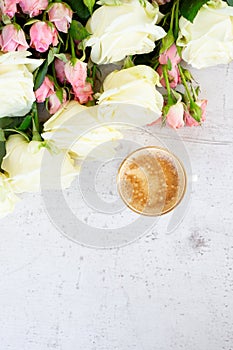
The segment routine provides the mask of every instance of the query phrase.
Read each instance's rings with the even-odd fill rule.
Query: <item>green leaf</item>
[[[30,139],[29,137],[25,132],[15,129],[14,129],[8,128],[10,129],[5,129],[6,132],[14,133],[22,135],[29,143]]]
[[[197,14],[200,8],[210,0],[194,0],[186,1],[188,0],[183,0],[181,4],[180,9],[181,15],[191,22],[193,22],[193,21]]]
[[[132,56],[128,56],[124,59],[123,68],[124,69],[128,68],[133,67],[135,66],[133,60],[132,61]]]
[[[175,41],[174,37],[173,32],[170,28],[166,36],[162,39],[162,43],[160,51],[160,55],[161,54],[170,48]]]
[[[22,122],[18,128],[19,131],[25,131],[30,127],[32,119],[32,116],[31,115],[27,115]]]
[[[65,54],[63,53],[59,53],[61,54],[55,54],[54,56],[59,59],[65,63],[69,62],[68,61],[68,60]]]
[[[5,144],[5,142],[1,142],[0,140],[0,167],[1,169],[2,160],[6,153]]]
[[[34,90],[37,90],[42,84],[47,73],[48,69],[48,62],[46,59],[40,67],[36,75],[34,83]]]
[[[0,118],[0,128],[4,128],[10,125],[11,125],[11,124],[13,120],[13,118],[7,117],[3,117],[5,118]]]
[[[54,58],[54,54],[53,50],[50,49],[47,57],[48,65],[49,65],[53,62]]]
[[[61,103],[63,102],[63,89],[60,89],[56,91],[56,95]]]
[[[3,117],[5,118],[0,118],[0,128],[4,129],[7,128],[11,127],[11,128],[19,126],[22,121],[23,118],[21,117]]]
[[[170,59],[171,58],[168,58],[167,63],[168,70],[171,71],[172,69],[172,63]]]
[[[201,107],[197,105],[194,101],[191,101],[190,104],[190,113],[193,118],[198,122],[201,122],[202,112]]]
[[[11,20],[7,15],[1,14],[1,20],[5,25],[10,24],[11,24]]]
[[[76,12],[76,13],[80,19],[84,19],[85,20],[89,18],[90,17],[90,13],[88,9],[85,5],[82,0],[66,0],[66,3],[69,4],[73,11]]]
[[[6,141],[4,130],[0,128],[0,142],[2,142]]]
[[[33,19],[29,20],[26,24],[25,22],[24,26],[31,25],[37,22],[39,22],[39,20],[37,19]]]
[[[233,0],[227,0],[227,2],[229,6],[233,6]]]
[[[76,40],[81,41],[89,36],[90,34],[83,25],[79,22],[75,20],[73,20],[70,27],[69,32],[73,40]]]
[[[95,5],[95,0],[83,0],[84,3],[88,9],[90,13],[91,14],[92,14],[94,5]]]

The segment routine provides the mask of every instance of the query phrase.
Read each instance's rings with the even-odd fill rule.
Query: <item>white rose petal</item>
[[[98,64],[103,64],[115,62],[122,60],[128,55],[148,53],[154,50],[155,45],[155,41],[160,39],[166,35],[166,33],[160,26],[156,26],[159,16],[158,10],[147,1],[145,1],[145,7],[137,0],[124,0],[121,4],[114,6],[103,5],[95,11],[89,20],[86,27],[88,31],[92,34],[85,42],[85,46],[92,46],[91,55],[92,61]]]
[[[19,199],[14,193],[11,186],[9,179],[4,174],[0,172],[0,218],[2,218],[13,211],[16,203],[20,200]]]
[[[98,101],[99,105],[106,104],[118,103],[122,103],[130,105],[137,105],[154,112],[154,120],[162,115],[161,114],[163,103],[163,98],[161,94],[156,90],[155,85],[159,85],[159,77],[158,73],[154,71],[151,67],[143,65],[136,66],[126,69],[119,71],[115,71],[108,75],[103,84],[103,88],[104,92],[100,96]]]
[[[81,106],[77,101],[68,102],[65,106],[50,118],[44,125],[44,132],[41,136],[46,140],[51,140],[60,149],[72,151],[72,157],[79,159],[83,159],[94,149],[98,146],[106,142],[120,140],[123,136],[122,129],[126,128],[142,126],[151,123],[160,116],[163,103],[162,95],[157,92],[154,85],[158,78],[157,73],[148,67],[144,72],[144,78],[149,81],[143,85],[143,80],[139,78],[140,65],[136,75],[132,80],[132,84],[136,82],[136,87],[133,91],[134,97],[120,98],[113,98],[113,101],[103,99],[102,103],[96,106],[90,107]],[[102,158],[109,157],[114,154],[113,142],[95,154]],[[139,97],[143,89],[147,89],[146,94],[143,91],[143,97]],[[140,81],[138,85],[137,78]],[[141,101],[145,100],[143,104]],[[107,86],[110,87],[107,82]]]
[[[32,73],[44,60],[39,60],[26,58],[31,54],[25,51],[18,51],[16,52],[11,52],[4,54],[0,55],[0,118],[5,116],[12,117],[19,116],[23,116],[29,112],[33,103],[35,100],[35,95],[33,91],[33,77]]]
[[[77,101],[72,101],[67,103],[64,107],[50,118],[44,125],[44,132],[42,135],[45,140],[52,140],[58,148],[72,152],[72,156],[78,159],[85,158],[89,152],[90,152],[99,145],[105,142],[112,141],[119,139],[123,136],[119,131],[103,122],[102,125],[98,120],[98,116],[97,107],[89,107],[81,106]],[[114,151],[109,148],[102,152],[99,153],[99,157],[109,157]]]
[[[22,135],[11,135],[6,142],[6,156],[3,158],[2,167],[9,176],[13,190],[17,193],[28,192],[38,192],[40,189],[41,173],[41,169],[48,174],[48,179],[51,179],[50,173],[53,171],[53,165],[56,162],[62,164],[59,174],[54,175],[61,178],[62,189],[69,187],[74,178],[77,174],[77,169],[74,165],[74,162],[66,152],[58,150],[52,143],[39,141],[34,141],[28,142]],[[53,188],[53,183],[48,183],[45,187]]]
[[[215,2],[210,2],[201,8],[195,18],[193,23],[192,23],[181,16],[179,24],[180,31],[177,44],[183,47],[182,54],[182,58],[191,65],[196,68],[203,68],[220,64],[228,64],[233,58],[233,8],[229,6],[223,1],[217,1]]]

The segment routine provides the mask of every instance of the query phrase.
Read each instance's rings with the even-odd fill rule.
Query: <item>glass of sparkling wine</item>
[[[167,213],[176,207],[181,201],[185,193],[187,180],[185,171],[183,166],[179,159],[172,153],[165,149],[154,146],[147,146],[139,149],[130,154],[124,159],[119,168],[117,179],[118,190],[122,199],[128,207],[137,213],[149,216],[157,216]]]

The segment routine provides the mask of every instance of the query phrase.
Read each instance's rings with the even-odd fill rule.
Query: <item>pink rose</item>
[[[56,29],[53,24],[45,22],[39,21],[33,24],[30,29],[30,36],[31,40],[30,45],[31,47],[36,49],[39,52],[46,52],[49,48],[50,45],[56,46],[58,43],[58,34]]]
[[[86,81],[87,75],[87,63],[85,63],[77,59],[74,65],[70,62],[66,63],[64,69],[65,75],[67,79],[67,80],[72,86],[73,88],[75,85],[80,86],[84,86]]]
[[[188,111],[185,111],[184,113],[184,117],[185,123],[186,125],[191,127],[194,126],[199,126],[200,124],[192,117]],[[201,122],[204,122],[206,118],[206,112],[207,100],[198,100],[196,102],[199,107],[201,107],[202,113]]]
[[[170,70],[168,70],[168,75],[169,83],[171,88],[175,88],[177,85],[181,83],[181,79],[179,71],[177,65],[172,64],[172,69]],[[166,88],[166,85],[165,80],[163,76],[163,72],[162,65],[158,65],[160,66],[157,69],[157,71],[160,76],[160,81],[162,85],[162,86]]]
[[[55,3],[49,8],[48,13],[48,14],[50,22],[53,22],[58,30],[59,31],[66,33],[68,32],[68,29],[72,20],[72,17],[73,13],[69,6],[64,3]]]
[[[178,53],[177,50],[176,46],[174,43],[171,47],[161,54],[160,53],[159,59],[159,63],[165,65],[163,64],[167,64],[169,58],[172,64],[172,65],[176,65],[181,62],[181,58]]]
[[[49,112],[50,114],[54,114],[63,106],[67,99],[67,95],[65,89],[63,89],[63,99],[62,104],[56,93],[53,93],[53,94],[49,96],[48,103]]]
[[[55,64],[56,76],[59,81],[63,84],[66,79],[65,72],[64,67],[65,69],[65,62],[57,58],[55,60]],[[68,61],[69,59],[70,61],[71,56],[69,54],[65,54],[65,55]]]
[[[0,12],[5,15],[6,15],[11,18],[14,17],[14,16],[17,11],[17,5],[19,1],[20,0],[0,0]]]
[[[183,121],[184,114],[184,110],[183,103],[181,102],[177,102],[176,104],[171,106],[166,117],[166,121],[168,125],[175,129],[179,128],[184,126],[184,119]]]
[[[29,14],[30,17],[34,17],[39,15],[42,11],[46,9],[48,5],[48,0],[18,0],[18,2],[24,14]]]
[[[84,87],[80,87],[80,86],[73,87],[73,91],[75,95],[75,98],[73,98],[81,104],[87,103],[87,102],[92,100],[93,98],[92,96],[93,92],[91,83],[86,82]]]
[[[11,24],[10,24],[3,27],[2,32],[0,36],[0,46],[2,51],[5,52],[14,51],[18,50],[19,51],[26,50],[29,46],[26,41],[25,35],[23,30],[17,25]]]
[[[73,89],[73,92],[75,96],[75,100],[79,101],[81,103],[85,103],[92,99],[92,97],[93,91],[90,83],[86,82],[87,74],[87,64],[77,59],[74,65],[70,62],[66,63],[64,69],[67,80],[71,85]]]
[[[44,102],[46,98],[47,98],[53,94],[54,94],[54,83],[46,76],[42,84],[35,92],[36,99],[38,103],[40,103]]]

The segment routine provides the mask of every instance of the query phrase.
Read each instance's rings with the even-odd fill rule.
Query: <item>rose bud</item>
[[[36,99],[38,103],[40,103],[44,102],[46,98],[47,98],[51,95],[54,94],[54,83],[46,76],[42,84],[35,92]]]
[[[56,3],[52,4],[48,11],[49,21],[54,23],[58,31],[66,33],[68,32],[68,29],[72,20],[73,11],[71,9],[67,4],[63,3]]]
[[[184,114],[184,110],[183,103],[181,102],[177,102],[176,104],[171,106],[166,116],[166,121],[169,126],[175,129],[179,128],[184,126],[184,119],[183,121]]]
[[[34,17],[39,15],[42,11],[46,9],[48,5],[48,0],[20,0],[18,2],[24,14],[29,14],[30,17]]]
[[[1,51],[5,52],[26,50],[29,46],[26,41],[25,35],[23,30],[22,30],[20,26],[14,24],[10,24],[3,27],[2,32],[0,36],[0,43]]]
[[[30,29],[30,36],[31,40],[30,45],[31,47],[36,49],[36,51],[41,52],[46,52],[49,48],[50,45],[55,46],[58,44],[58,34],[56,29],[52,23],[39,21],[33,24]]]

